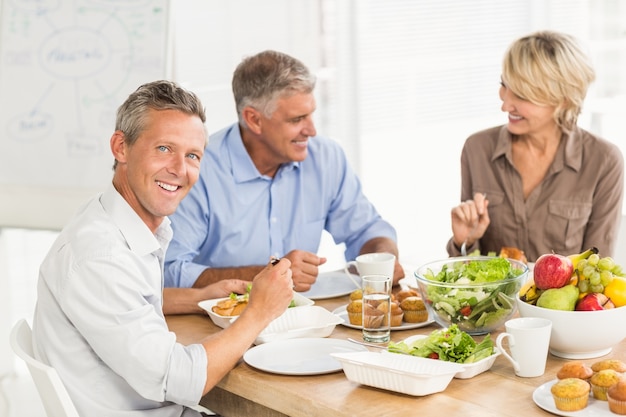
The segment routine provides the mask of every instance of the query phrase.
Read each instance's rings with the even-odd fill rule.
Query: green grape
[[[590,291],[596,293],[601,293],[604,291],[604,287],[600,284],[596,285],[591,285],[590,287]]]
[[[601,278],[600,273],[596,270],[594,270],[588,277],[589,283],[590,283],[592,287],[596,285],[601,285]]]
[[[615,264],[614,260],[610,257],[603,257],[605,258],[601,258],[598,262],[598,268],[601,270],[611,271],[615,266]]]
[[[581,271],[582,272],[587,265],[587,260],[585,259],[581,259],[578,263],[576,269],[577,271]]]
[[[580,280],[578,283],[578,287],[580,292],[583,293],[587,293],[589,290],[589,281],[587,280]]]
[[[600,258],[599,255],[595,254],[591,254],[587,259],[587,264],[595,267],[598,263]]]
[[[588,264],[589,265],[586,265],[582,272],[585,277],[590,278],[593,273],[596,272],[596,268],[595,267]]]
[[[615,264],[611,271],[612,272],[614,276],[618,276],[622,277],[626,276],[621,266],[622,265]]]
[[[600,273],[601,283],[605,288],[613,279],[613,275],[611,271],[607,270],[602,270]]]

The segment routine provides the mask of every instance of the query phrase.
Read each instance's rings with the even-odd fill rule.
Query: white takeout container
[[[444,391],[452,379],[454,375],[463,370],[464,366],[460,364],[423,358],[407,355],[368,351],[368,352],[333,353],[330,355],[339,361],[348,380],[365,385],[415,396],[422,396]]]
[[[494,352],[492,355],[477,362],[471,363],[464,363],[461,365],[465,368],[454,375],[454,378],[461,379],[468,379],[473,377],[490,369],[493,365],[497,357],[501,354],[500,350],[496,347],[494,347]],[[410,345],[417,340],[422,339],[427,337],[427,335],[415,335],[403,340],[408,345]]]
[[[342,324],[344,320],[322,307],[313,305],[290,308],[279,317],[271,322],[258,336],[255,341],[256,345],[273,341],[307,337],[308,338],[323,338],[329,336],[332,332],[337,324]]]
[[[224,298],[205,300],[197,304],[206,311],[210,317],[214,324],[222,328],[227,328],[231,323],[237,316],[224,316],[216,313],[212,311],[212,307],[221,301],[230,298],[225,296]],[[307,298],[294,291],[293,296],[294,303],[296,307],[313,305],[314,301]]]

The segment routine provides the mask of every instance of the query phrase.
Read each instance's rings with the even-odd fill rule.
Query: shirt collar
[[[111,183],[99,199],[106,213],[108,214],[124,236],[131,250],[140,254],[146,254],[161,250],[165,251],[173,235],[169,218],[166,216],[154,235],[151,231],[138,215],[115,188]]]
[[[582,164],[582,131],[579,127],[575,127],[573,131],[569,134],[565,133],[562,136],[562,140],[559,148],[565,150],[557,152],[553,167],[558,170],[564,166],[563,165],[567,166],[575,171],[579,171]],[[512,164],[511,146],[512,136],[504,124],[499,131],[498,139],[491,158],[492,162],[505,155]]]
[[[583,149],[582,137],[583,135],[583,130],[576,126],[571,133],[563,135],[562,139],[565,143],[565,165],[578,172],[582,168]]]
[[[226,135],[226,145],[231,158],[233,175],[236,182],[240,183],[261,178],[270,179],[270,177],[261,175],[244,146],[240,131],[239,124],[234,124],[230,133]],[[301,162],[292,162],[284,164],[279,168],[279,172],[285,170],[298,168]]]

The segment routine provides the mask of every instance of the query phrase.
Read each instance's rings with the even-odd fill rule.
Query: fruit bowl
[[[582,359],[593,358],[606,355],[620,342],[626,337],[626,307],[621,307],[596,311],[567,311],[544,308],[529,304],[517,298],[518,311],[521,317],[537,317],[546,318],[552,321],[552,328],[550,344],[550,353],[556,356],[569,359]]]
[[[496,257],[466,256],[445,259],[425,264],[417,269],[414,273],[420,293],[431,315],[440,326],[445,327],[455,324],[462,330],[471,335],[477,335],[489,333],[501,327],[516,311],[516,297],[519,290],[528,277],[528,267],[523,263],[515,260]]]

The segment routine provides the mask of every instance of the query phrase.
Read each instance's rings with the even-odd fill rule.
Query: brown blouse
[[[476,192],[487,194],[490,224],[483,237],[472,246],[467,248],[468,253],[479,248],[482,254],[493,252],[498,253],[503,246],[514,246],[524,251],[529,261],[535,261],[541,254],[553,252],[565,255],[577,253],[593,246],[598,248],[601,256],[613,256],[619,226],[624,189],[624,163],[622,155],[617,146],[578,127],[570,134],[564,134],[555,158],[544,179],[524,201],[521,177],[512,163],[511,145],[512,137],[505,126],[498,126],[474,134],[466,140],[461,157],[461,170],[462,180],[461,201],[471,199]],[[446,246],[450,256],[460,256],[460,251],[451,238]]]

